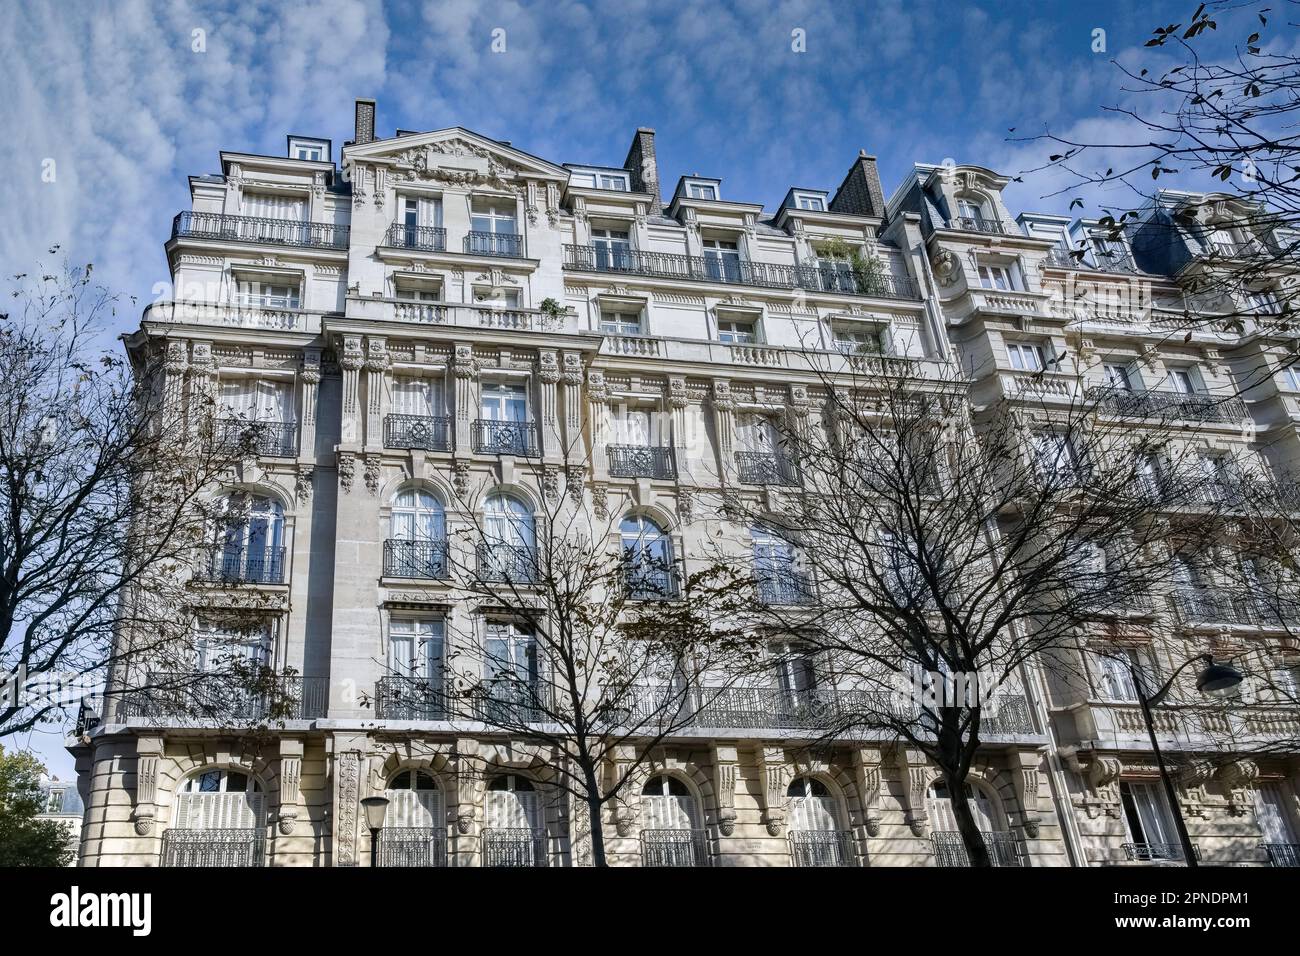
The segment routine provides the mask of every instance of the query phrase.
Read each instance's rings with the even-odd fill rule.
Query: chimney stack
[[[830,211],[850,214],[885,218],[885,200],[877,167],[877,158],[860,149],[859,155],[829,205]]]
[[[376,100],[357,98],[355,102],[355,126],[353,142],[357,145],[373,142],[375,137]]]
[[[630,173],[631,187],[635,191],[648,193],[654,197],[656,208],[652,211],[657,214],[662,203],[655,151],[655,130],[643,127],[638,128],[623,167]]]

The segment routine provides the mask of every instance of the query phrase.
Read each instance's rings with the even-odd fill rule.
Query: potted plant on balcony
[[[569,311],[563,306],[553,297],[547,297],[540,304],[539,308],[544,318],[544,325],[551,328],[559,325],[561,318]]]
[[[819,248],[819,256],[824,259],[828,259],[846,263],[854,282],[855,290],[860,293],[872,293],[880,291],[883,287],[884,266],[880,259],[873,255],[867,255],[861,248],[851,245],[842,238],[835,237]]]

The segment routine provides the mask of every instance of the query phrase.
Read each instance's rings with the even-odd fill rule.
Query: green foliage
[[[39,780],[45,768],[34,755],[20,751],[8,754],[0,746],[0,867],[35,866],[59,867],[68,865],[76,855],[69,843],[69,833],[65,826],[54,821],[34,819],[44,808],[44,797]]]
[[[877,257],[865,255],[861,248],[851,245],[842,238],[835,237],[820,246],[819,252],[829,258],[847,261],[859,290],[863,292],[878,291],[883,284],[883,265]]]

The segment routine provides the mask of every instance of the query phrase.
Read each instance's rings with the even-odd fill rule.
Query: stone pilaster
[[[361,426],[359,420],[359,373],[365,361],[361,336],[344,336],[340,365],[342,372],[342,401],[341,442],[346,445],[355,445],[361,441]]]
[[[898,747],[895,752],[895,763],[902,785],[902,801],[906,822],[916,837],[926,837],[929,822],[926,795],[930,774],[928,763],[922,752],[904,747]]]
[[[472,422],[477,413],[478,399],[475,393],[475,385],[477,377],[477,366],[474,359],[472,346],[467,344],[456,344],[454,348],[453,364],[452,368],[455,384],[454,404],[455,408],[455,447],[458,451],[471,449],[471,436]]]
[[[585,450],[582,438],[582,395],[583,373],[580,353],[564,352],[562,356],[561,379],[563,385],[564,435],[567,451],[567,459],[572,462],[581,462],[585,457]]]
[[[382,414],[385,377],[391,361],[384,338],[368,336],[366,342],[365,370],[367,374],[366,383],[366,419],[365,442],[367,450],[382,448]]]
[[[882,790],[881,752],[873,748],[860,748],[853,753],[853,768],[860,805],[860,810],[866,835],[872,837],[878,836],[880,831],[880,797]]]
[[[736,402],[732,395],[729,381],[717,379],[713,381],[712,396],[712,403],[715,419],[715,430],[717,438],[719,463],[719,476],[725,484],[732,484],[735,471],[734,442],[735,426],[734,421]]]
[[[737,816],[735,805],[735,795],[738,773],[738,755],[736,747],[732,745],[714,745],[714,779],[715,794],[718,810],[718,825],[721,836],[730,836],[734,833]]]
[[[541,350],[538,357],[538,426],[541,455],[548,458],[555,457],[562,451],[565,439],[560,429],[558,414],[558,397],[557,386],[561,376],[557,351]]]
[[[787,790],[789,783],[789,773],[783,748],[762,748],[758,753],[760,776],[762,782],[763,820],[770,836],[779,836],[785,824],[787,815]]]
[[[140,836],[149,836],[153,834],[157,808],[157,794],[159,763],[163,748],[162,738],[156,737],[141,737],[137,741],[135,805],[131,815],[136,834]]]
[[[284,737],[280,739],[279,746],[280,753],[279,770],[279,794],[278,827],[280,834],[287,836],[293,834],[300,810],[299,805],[303,743],[301,739]]]
[[[361,754],[360,750],[346,749],[333,755],[333,866],[356,866],[359,862],[358,842],[361,769]]]

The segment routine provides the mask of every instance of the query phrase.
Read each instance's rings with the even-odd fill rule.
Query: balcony
[[[810,576],[793,570],[765,570],[757,573],[756,577],[759,603],[768,606],[811,606],[816,604],[817,599],[815,587]]]
[[[708,867],[710,863],[707,831],[700,829],[644,829],[640,835],[641,863],[642,867]]]
[[[329,678],[288,675],[250,676],[192,671],[150,673],[145,687],[125,693],[118,705],[118,719],[139,718],[151,720],[190,718],[245,722],[320,718],[326,714]]]
[[[1087,252],[1079,259],[1068,250],[1053,248],[1047,256],[1047,264],[1060,268],[1083,271],[1095,271],[1131,274],[1142,273],[1128,252],[1100,252],[1094,249]]]
[[[482,543],[476,549],[478,577],[485,582],[531,584],[538,580],[539,574],[536,550],[532,546],[498,543]]]
[[[986,234],[1001,235],[1007,235],[1008,231],[1001,221],[979,217],[956,217],[947,220],[946,227],[953,230]]]
[[[1183,862],[1184,854],[1181,844],[1175,843],[1125,843],[1121,846],[1128,860],[1136,862]],[[1193,851],[1198,861],[1202,858],[1199,847],[1193,843]]]
[[[384,445],[388,448],[415,449],[444,452],[450,450],[449,434],[450,418],[445,416],[425,416],[405,414],[389,414],[384,421]]]
[[[402,827],[382,829],[379,842],[378,865],[382,867],[444,867],[448,866],[447,853],[447,836],[445,828],[425,828]]]
[[[1174,593],[1174,600],[1180,620],[1184,623],[1209,624],[1221,624],[1250,626],[1256,624],[1261,618],[1260,602],[1251,597],[1228,595],[1205,589],[1185,589]]]
[[[851,867],[856,865],[852,834],[847,831],[829,831],[793,830],[788,834],[792,866],[801,867]]]
[[[1169,391],[1155,391],[1135,392],[1120,388],[1107,386],[1090,388],[1086,398],[1096,402],[1098,411],[1118,417],[1190,421],[1217,424],[1237,425],[1250,418],[1245,404],[1239,397],[1219,398],[1202,394],[1186,394]]]
[[[499,257],[523,258],[523,241],[521,235],[510,233],[471,231],[464,237],[464,251],[468,254]]]
[[[1259,848],[1265,851],[1269,864],[1273,867],[1300,867],[1300,844],[1290,843],[1261,843]]]
[[[755,287],[813,291],[896,299],[918,299],[917,285],[911,279],[886,273],[861,272],[818,264],[776,264],[736,258],[708,257],[569,244],[564,246],[563,267],[568,270],[742,285]]]
[[[497,828],[484,830],[482,834],[482,865],[486,867],[530,868],[549,866],[545,833],[526,828]]]
[[[773,453],[743,451],[735,453],[739,481],[746,484],[788,486],[799,486],[800,476],[797,467],[783,455]]]
[[[257,549],[215,547],[204,550],[193,579],[207,583],[230,584],[284,584],[284,548],[273,548]]]
[[[1225,240],[1208,242],[1203,246],[1200,254],[1201,258],[1230,259],[1249,258],[1267,254],[1267,249],[1259,241],[1251,239],[1244,242],[1238,242]]]
[[[173,829],[163,831],[159,865],[163,867],[219,868],[234,867],[261,867],[265,865],[265,833],[259,828],[219,829]]]
[[[188,211],[179,213],[173,220],[172,238],[183,237],[342,250],[346,250],[349,242],[349,227],[345,225]]]
[[[467,698],[465,710],[470,718],[497,727],[512,728],[544,723],[555,701],[552,685],[544,683],[535,677],[527,680],[521,678],[501,677],[487,680],[474,689],[473,695]]]
[[[144,320],[148,321],[184,324],[196,324],[290,332],[319,330],[321,313],[297,308],[264,305],[253,303],[156,302],[146,308]]]
[[[676,477],[675,466],[671,448],[660,446],[610,445],[607,449],[610,476],[624,478],[644,478],[670,480]]]
[[[446,229],[441,227],[418,226],[395,223],[390,225],[385,235],[384,246],[421,251],[442,252],[446,250]]]
[[[981,831],[982,836],[992,865],[996,867],[1023,867],[1025,854],[1021,844],[1010,831]],[[970,867],[970,861],[960,831],[934,831],[932,839],[936,867]]]
[[[214,447],[227,454],[249,454],[261,457],[291,458],[297,456],[297,439],[296,422],[247,421],[230,417],[214,421],[213,439]]]
[[[653,601],[676,600],[680,595],[678,576],[675,569],[670,567],[655,567],[648,561],[647,565],[625,564],[623,570],[624,585],[627,598],[636,601]]]
[[[440,539],[417,540],[387,539],[384,544],[384,576],[394,578],[434,580],[446,580],[449,576],[449,558],[448,541]]]
[[[536,424],[532,422],[522,422],[491,420],[474,420],[473,425],[473,449],[476,453],[498,455],[510,455],[522,457],[535,457],[539,455]]]
[[[376,717],[381,720],[404,720],[437,721],[448,720],[453,711],[441,679],[388,675],[377,680],[375,700]]]

